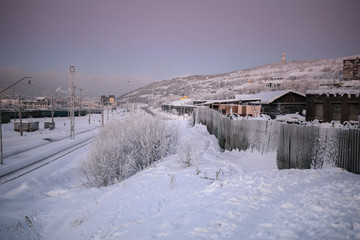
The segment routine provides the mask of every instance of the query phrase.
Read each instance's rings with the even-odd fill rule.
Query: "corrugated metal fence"
[[[236,149],[243,150],[251,149],[264,153],[273,151],[277,151],[277,162],[279,169],[290,168],[321,168],[325,166],[335,166],[343,168],[351,172],[360,174],[360,129],[345,128],[327,128],[309,125],[294,125],[272,121],[258,120],[247,120],[243,118],[234,120],[223,116],[216,111],[206,108],[198,108],[194,113],[194,122],[206,125],[209,132],[217,137],[220,145],[224,148],[230,150]]]

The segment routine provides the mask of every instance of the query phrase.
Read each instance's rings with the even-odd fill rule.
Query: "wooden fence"
[[[277,151],[277,164],[279,169],[296,168],[320,168],[328,166],[335,166],[343,168],[350,172],[360,174],[360,129],[350,128],[327,128],[311,125],[296,125],[263,120],[248,120],[244,118],[231,119],[222,115],[216,111],[207,108],[199,107],[194,113],[194,123],[200,123],[206,125],[209,133],[214,134],[217,138],[221,147],[228,150],[238,149],[243,150],[249,149],[258,151],[263,153]]]

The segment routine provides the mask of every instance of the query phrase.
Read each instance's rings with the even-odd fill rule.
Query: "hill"
[[[349,56],[332,59],[307,60],[287,62],[283,64],[279,63],[269,64],[232,72],[213,75],[194,75],[183,77],[178,77],[168,80],[153,83],[121,96],[117,100],[120,104],[129,103],[146,103],[155,107],[163,103],[167,103],[171,101],[177,100],[183,96],[187,96],[192,99],[226,99],[233,98],[235,94],[249,94],[264,91],[275,90],[292,89],[304,93],[308,90],[317,89],[321,88],[326,89],[335,87],[360,89],[360,81],[342,81],[342,74],[343,60],[357,56]]]

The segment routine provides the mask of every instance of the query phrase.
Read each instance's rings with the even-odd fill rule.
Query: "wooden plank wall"
[[[217,137],[220,146],[228,150],[249,150],[264,153],[275,151],[277,152],[277,163],[279,169],[298,168],[302,169],[332,167],[336,166],[357,174],[360,174],[360,129],[350,128],[326,128],[318,126],[308,125],[295,125],[263,120],[247,120],[243,118],[236,120],[223,116],[218,112],[207,108],[198,108],[194,114],[194,123],[200,123],[206,125],[209,132]]]

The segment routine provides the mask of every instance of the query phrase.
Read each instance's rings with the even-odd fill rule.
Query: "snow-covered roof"
[[[204,103],[204,105],[206,105],[218,103],[218,104],[225,103],[236,103],[240,101],[237,99],[225,99],[223,100],[209,100]]]
[[[35,97],[35,100],[38,101],[43,101],[49,99],[45,97]]]
[[[246,99],[253,98],[251,97],[255,94],[236,94],[235,97],[235,99],[240,99],[238,100],[242,99]]]
[[[269,104],[283,96],[291,92],[302,96],[305,97],[305,95],[299,92],[291,90],[278,90],[280,91],[275,91],[261,92],[256,94],[248,95],[249,94],[241,95],[235,95],[235,99],[246,101],[248,101],[254,99],[260,99],[262,104]]]
[[[344,95],[348,95],[349,98],[352,95],[356,95],[357,98],[360,94],[360,90],[344,89],[328,89],[326,90],[309,90],[305,93],[308,95],[324,95],[322,94],[328,95],[326,96],[332,95],[334,96],[339,95],[343,96]]]
[[[170,105],[176,106],[191,105],[192,105],[193,100],[192,100],[188,98],[189,99],[179,100],[178,100],[170,102]]]

